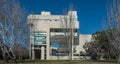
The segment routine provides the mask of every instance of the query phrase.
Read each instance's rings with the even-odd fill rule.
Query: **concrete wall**
[[[32,24],[32,26],[30,26],[30,30],[31,32],[42,31],[47,33],[46,42],[46,55],[47,53],[46,57],[48,57],[45,59],[50,60],[51,60],[50,51],[50,29],[53,28],[65,28],[63,27],[62,27],[61,23],[64,18],[64,15],[51,15],[51,13],[49,12],[42,12],[41,15],[29,15],[28,18],[28,24]],[[66,14],[66,18],[69,18],[69,15],[72,13],[73,18],[72,16],[72,18],[76,19],[74,21],[74,25],[75,23],[74,29],[79,29],[79,22],[77,20],[77,14],[76,16],[77,12],[73,11],[73,12],[74,13],[70,12],[69,11],[67,16]],[[31,51],[30,50],[30,54],[32,51],[33,54],[31,55],[34,55],[35,52],[33,51],[35,48]],[[33,57],[34,60],[34,57],[35,56],[30,56]],[[33,41],[29,40],[32,42],[35,42]]]
[[[57,59],[61,60],[68,59],[68,56],[51,56],[50,53],[50,29],[53,28],[57,29],[58,27],[58,29],[61,28],[61,29],[65,27],[62,27],[62,24],[61,24],[64,18],[63,17],[65,16],[61,15],[51,15],[51,13],[49,12],[42,12],[41,15],[29,15],[28,18],[28,24],[32,24],[34,25],[30,26],[30,30],[31,32],[38,31],[42,31],[47,33],[46,36],[47,36],[46,39],[46,59],[49,60],[53,60]],[[81,51],[85,52],[84,48],[83,50],[83,46],[86,42],[90,42],[92,37],[91,34],[80,34],[79,37],[79,45],[72,46],[75,47],[76,51],[76,54],[80,54]],[[75,20],[74,21],[74,25],[75,23],[74,29],[79,29],[79,22],[77,20],[77,12],[73,11],[73,13],[71,12],[68,12],[68,15],[66,15],[66,18],[69,18],[69,14],[70,16],[71,14],[72,13],[73,17]],[[35,47],[32,52],[31,50],[30,53],[34,53],[32,55],[34,55],[35,52],[34,51]],[[75,56],[72,58],[79,58],[79,56]],[[44,57],[43,59],[44,56],[42,56],[42,60],[44,60]],[[33,60],[34,58],[34,56],[31,56],[32,58]],[[30,36],[30,38],[35,38],[31,36]],[[31,40],[29,40],[32,42],[35,42]],[[44,49],[43,47],[42,49]],[[44,54],[43,52],[42,54]]]
[[[66,60],[70,58],[67,56],[50,56],[51,58],[51,60]]]
[[[90,42],[92,38],[92,35],[90,34],[80,34],[79,37],[79,45],[77,45],[76,50],[77,48],[77,53],[80,53],[81,51],[85,52],[84,47],[83,49],[83,45],[87,42]]]

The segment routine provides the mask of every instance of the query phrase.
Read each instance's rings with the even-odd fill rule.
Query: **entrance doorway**
[[[35,50],[35,59],[41,59],[41,50]]]

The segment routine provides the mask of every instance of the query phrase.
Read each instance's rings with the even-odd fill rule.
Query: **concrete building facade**
[[[77,19],[77,11],[69,11],[67,15],[51,15],[51,13],[49,12],[42,11],[40,15],[36,15],[32,14],[28,16],[28,23],[30,26],[30,58],[34,60],[34,59],[47,60],[65,60],[69,59],[69,49],[68,51],[69,46],[65,39],[65,35],[64,31],[66,31],[66,28],[61,24],[64,24],[64,21],[69,21],[72,15],[72,20],[74,23],[73,31],[74,35],[74,40],[72,46],[72,53],[73,57],[71,58],[76,59],[74,58],[79,58],[79,55],[80,51],[84,51],[84,49],[82,47],[84,43],[91,40],[91,35],[79,35],[77,31],[78,31],[79,27],[79,23]]]

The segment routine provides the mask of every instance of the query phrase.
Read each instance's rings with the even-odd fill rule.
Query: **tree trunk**
[[[16,59],[17,58],[13,59],[13,63],[16,64],[17,63]]]
[[[8,63],[8,56],[6,52],[5,51],[1,51],[3,52],[2,56],[3,54],[4,62],[2,63]]]

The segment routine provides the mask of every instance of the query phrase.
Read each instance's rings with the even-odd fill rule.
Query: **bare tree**
[[[34,34],[35,30],[35,27],[36,23],[32,21],[34,21],[33,18],[36,19],[37,17],[33,15],[31,15],[31,19],[27,20],[30,21],[28,23],[30,27],[30,41],[31,39],[29,46],[30,47],[29,52],[30,52],[29,55],[30,59],[35,59],[34,54],[33,56],[34,52],[31,50],[34,50],[34,42],[33,44],[35,33]]]
[[[0,3],[0,34],[2,41],[0,42],[0,46],[2,50],[3,55],[5,62],[7,62],[7,58],[6,56],[10,57],[12,60],[16,61],[16,57],[13,51],[14,47],[15,44],[17,43],[21,43],[25,41],[24,39],[27,37],[25,37],[26,35],[25,36],[26,31],[25,30],[27,29],[25,23],[22,22],[24,22],[23,19],[23,12],[21,7],[20,6],[19,2],[15,0],[1,0]]]
[[[61,27],[63,30],[63,31],[65,38],[66,41],[64,43],[67,43],[69,52],[69,60],[72,60],[73,54],[73,50],[74,36],[76,35],[74,35],[75,21],[74,22],[75,17],[74,14],[75,10],[74,12],[72,8],[71,7],[69,12],[67,16],[67,14],[64,14],[64,16],[61,16],[61,21],[62,19],[61,23]],[[68,48],[63,48],[66,49]],[[65,44],[63,44],[63,45],[64,45]]]
[[[115,50],[117,52],[113,52],[117,55],[115,56],[119,58],[117,58],[118,62],[120,62],[120,0],[112,0],[108,1],[109,8],[108,6],[107,8],[107,19],[109,28],[111,32],[111,34],[108,33],[110,32],[106,32],[106,33],[108,37],[110,45],[111,43],[111,48]],[[104,27],[105,29],[105,26]]]

